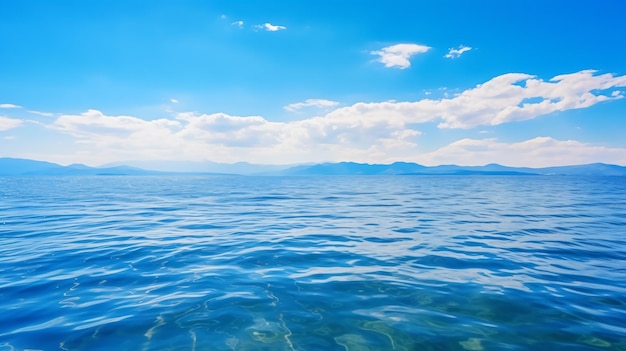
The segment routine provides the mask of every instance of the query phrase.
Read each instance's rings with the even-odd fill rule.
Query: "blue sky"
[[[494,162],[515,166],[539,166],[603,162],[626,165],[626,20],[626,2],[618,0],[594,1],[268,1],[66,1],[0,0],[0,157],[22,157],[56,162],[95,165],[131,160],[176,160],[281,164],[334,161],[381,163],[411,161],[429,165],[442,164],[480,165]]]

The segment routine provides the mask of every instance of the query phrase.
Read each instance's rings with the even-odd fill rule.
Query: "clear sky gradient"
[[[602,162],[626,165],[626,1],[619,0],[593,1],[447,1],[374,1],[302,0],[298,1],[124,0],[66,1],[0,0],[0,157],[22,157],[68,164],[98,165],[126,160],[176,160],[281,164],[346,161],[374,163],[410,161],[428,165],[444,164],[481,165],[494,162],[512,166],[543,166]]]

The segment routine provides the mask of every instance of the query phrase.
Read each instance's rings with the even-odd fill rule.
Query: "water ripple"
[[[65,177],[61,178],[0,178],[0,308],[0,350],[387,350],[626,350],[626,183],[620,177],[283,177]]]

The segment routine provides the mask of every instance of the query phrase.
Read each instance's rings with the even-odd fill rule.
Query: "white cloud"
[[[131,116],[107,116],[97,110],[89,110],[79,115],[60,115],[51,126],[57,129],[70,133],[78,137],[93,136],[94,134],[101,135],[115,135],[124,137],[139,131],[143,131],[147,129],[154,131],[158,129],[174,129],[180,127],[180,123],[178,121],[166,119],[146,120]]]
[[[46,117],[53,117],[54,115],[54,113],[46,112],[37,111],[33,110],[29,110],[28,112],[34,114]]]
[[[3,117],[0,116],[0,131],[2,131],[12,129],[22,125],[22,121],[20,120]]]
[[[284,26],[278,25],[273,25],[270,23],[266,23],[261,25],[256,25],[255,28],[272,32],[283,30],[284,30],[288,29]]]
[[[516,73],[499,76],[450,98],[424,99],[412,102],[389,101],[373,103],[360,103],[338,108],[336,101],[313,99],[285,106],[288,111],[311,107],[330,108],[330,112],[311,118],[287,122],[273,122],[262,116],[234,116],[223,113],[203,114],[189,112],[176,114],[173,118],[146,120],[131,116],[108,116],[99,111],[90,110],[79,115],[62,115],[47,125],[53,130],[70,135],[79,146],[74,162],[103,163],[116,160],[149,159],[210,160],[220,162],[234,162],[243,161],[272,164],[350,160],[360,162],[388,162],[404,160],[430,164],[448,163],[477,164],[492,162],[529,166],[578,163],[597,161],[625,164],[624,149],[613,149],[593,146],[574,141],[560,141],[545,137],[509,144],[492,139],[463,139],[433,152],[424,154],[419,148],[420,124],[436,122],[442,128],[472,128],[532,119],[552,112],[587,107],[603,101],[623,98],[621,93],[615,95],[616,88],[626,86],[626,76],[598,75],[593,71],[583,71],[557,76],[547,81],[525,74]],[[0,127],[17,126],[20,121],[3,118],[0,122]],[[486,128],[475,129],[477,134]]]
[[[572,140],[559,140],[549,137],[537,137],[529,140],[511,143],[501,142],[494,138],[484,139],[465,139],[459,140],[435,151],[419,157],[420,162],[428,165],[447,164],[472,165],[483,165],[487,163],[497,163],[509,166],[526,167],[524,166],[541,167],[582,164],[601,162],[615,164],[626,164],[626,148],[609,148],[601,146],[596,146]]]
[[[449,49],[448,53],[443,57],[451,59],[455,59],[459,57],[464,53],[468,51],[472,50],[472,48],[467,46],[461,45],[457,48],[449,48]]]
[[[202,142],[208,144],[218,144],[224,146],[252,147],[272,145],[281,141],[281,130],[284,124],[280,123],[270,122],[259,116],[250,116],[246,117],[232,116],[223,113],[198,115],[191,113],[183,113],[176,116],[179,120],[187,122],[178,135],[183,138]]]
[[[13,104],[3,103],[4,104],[0,104],[0,108],[5,109],[9,109],[22,108],[22,106],[17,105]]]
[[[386,47],[378,51],[372,51],[371,54],[380,56],[377,61],[383,63],[387,67],[405,69],[411,66],[409,59],[414,55],[424,53],[428,51],[431,47],[415,44],[398,44]]]
[[[243,28],[244,24],[244,21],[240,20],[238,21],[232,22],[231,25],[236,26],[240,28]]]
[[[288,111],[294,112],[303,108],[309,107],[324,108],[331,108],[337,106],[339,102],[332,101],[324,99],[308,99],[303,102],[294,103],[284,106],[284,109]]]
[[[260,163],[296,163],[305,160],[313,162],[351,160],[366,162],[373,157],[384,159],[390,155],[404,154],[408,156],[415,153],[415,139],[420,133],[415,130],[405,128],[404,124],[383,119],[369,120],[351,116],[331,115],[290,122],[271,122],[260,116],[233,116],[222,113],[212,114],[179,113],[175,119],[145,120],[130,116],[108,116],[99,111],[90,110],[79,115],[61,115],[49,126],[56,131],[72,135],[80,146],[81,157],[102,163],[116,160],[133,159],[208,159],[221,162],[235,162],[243,160]]]
[[[595,71],[588,70],[570,74],[557,76],[548,81],[544,81],[528,74],[512,73],[502,75],[448,98],[438,99],[424,99],[413,102],[393,102],[359,103],[333,111],[331,114],[341,114],[359,116],[363,118],[384,118],[396,120],[403,123],[422,123],[440,120],[439,128],[462,128],[466,129],[484,125],[493,125],[533,119],[554,112],[589,107],[603,101],[621,99],[623,94],[613,95],[611,89],[626,86],[626,76],[614,76],[610,74],[595,75]]]
[[[439,103],[442,108],[441,116],[445,122],[440,123],[440,128],[471,128],[480,125],[498,125],[503,123],[533,119],[553,112],[584,108],[589,107],[603,101],[621,99],[622,95],[607,95],[610,88],[626,86],[626,76],[614,76],[610,74],[595,75],[595,71],[588,70],[570,74],[556,76],[546,82],[534,76],[523,74],[507,74],[499,76],[473,89],[467,90],[451,100],[443,100]]]
[[[169,100],[171,101],[169,102],[176,104],[180,103],[179,102],[179,100],[173,98]]]
[[[102,157],[103,152],[107,153],[114,161],[116,156],[129,155],[135,155],[135,157],[145,157],[151,159],[159,154],[172,159],[177,159],[176,153],[172,150],[185,143],[175,138],[175,132],[180,129],[180,122],[168,119],[145,120],[130,116],[107,116],[96,110],[89,110],[79,115],[60,115],[49,127],[55,130],[72,135],[81,146],[80,149],[84,151],[91,150],[95,157]]]
[[[245,117],[233,116],[221,113],[208,115],[204,114],[183,113],[178,115],[178,119],[187,122],[179,135],[187,140],[197,140],[210,144],[219,144],[223,146],[284,148],[291,147],[299,149],[305,148],[313,150],[320,145],[333,145],[338,148],[367,148],[381,140],[400,140],[405,141],[419,135],[418,131],[404,129],[404,124],[398,124],[393,121],[381,120],[367,120],[331,115],[290,122],[271,122],[259,116],[249,116]]]
[[[559,140],[549,137],[540,137],[512,143],[501,142],[494,138],[478,139],[461,139],[432,152],[422,153],[417,143],[420,133],[397,120],[380,118],[373,119],[335,112],[325,116],[290,122],[271,122],[260,116],[231,116],[223,113],[211,114],[179,113],[175,120],[167,119],[148,121],[128,116],[107,116],[98,111],[90,110],[80,115],[63,115],[52,126],[60,131],[73,135],[80,147],[74,158],[82,158],[97,163],[133,159],[154,159],[209,160],[221,162],[247,161],[257,163],[279,164],[351,160],[358,162],[368,162],[387,163],[399,160],[412,161],[429,165],[443,164],[480,165],[493,162],[511,166],[528,166],[537,167],[598,162],[626,164],[626,149],[598,146],[571,140]]]

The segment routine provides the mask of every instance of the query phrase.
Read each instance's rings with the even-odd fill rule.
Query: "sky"
[[[367,163],[415,162],[426,165],[452,164],[481,165],[490,163],[535,167],[599,162],[626,165],[626,2],[621,0],[581,1],[497,0],[469,1],[325,0],[271,1],[213,0],[96,0],[90,1],[0,0],[0,157],[28,158],[66,164],[81,163],[93,166],[135,160],[211,161],[224,163],[289,164],[348,161]]]

